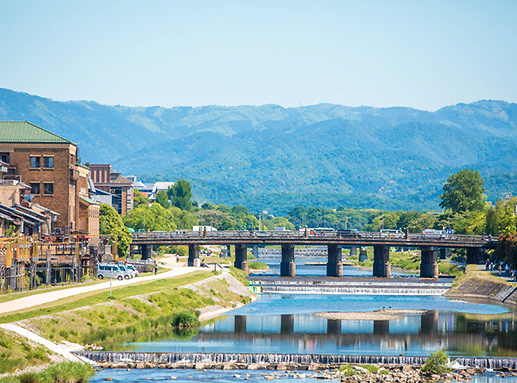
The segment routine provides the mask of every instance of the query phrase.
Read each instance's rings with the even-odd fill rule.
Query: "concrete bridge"
[[[495,248],[498,240],[490,237],[448,234],[436,235],[393,233],[340,231],[311,233],[306,231],[235,231],[201,232],[183,231],[134,233],[133,244],[140,247],[144,258],[150,258],[151,246],[182,245],[189,245],[189,256],[188,263],[191,267],[199,257],[199,245],[218,245],[235,246],[235,267],[248,271],[247,256],[247,247],[253,247],[256,251],[259,246],[280,245],[282,257],[281,266],[281,276],[295,276],[296,270],[294,252],[296,245],[311,246],[328,246],[327,276],[342,277],[343,273],[342,254],[342,248],[350,248],[350,254],[356,254],[357,248],[373,246],[374,252],[373,277],[391,277],[391,267],[389,261],[389,251],[391,247],[416,248],[421,249],[421,258],[420,277],[425,278],[438,278],[438,253],[440,249],[464,248],[467,252],[467,263],[478,263],[484,260],[486,249]]]

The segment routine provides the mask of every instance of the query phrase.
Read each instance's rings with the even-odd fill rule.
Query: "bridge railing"
[[[492,238],[488,236],[449,234],[431,234],[415,233],[411,234],[401,233],[359,232],[321,231],[311,231],[306,233],[305,231],[209,231],[205,232],[201,231],[195,231],[180,230],[168,232],[142,232],[134,233],[134,238],[139,239],[161,240],[168,239],[200,239],[204,238],[211,239],[244,239],[248,238],[253,239],[302,239],[306,238],[313,239],[364,239],[373,241],[378,240],[389,242],[400,242],[401,240],[416,241],[436,241],[468,243],[491,242],[496,243],[498,238]]]

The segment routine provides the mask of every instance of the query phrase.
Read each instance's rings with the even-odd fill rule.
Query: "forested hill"
[[[496,199],[504,192],[517,193],[517,105],[501,101],[483,101],[446,107],[434,112],[403,108],[350,107],[326,104],[294,108],[284,108],[276,105],[223,107],[217,106],[168,108],[109,106],[87,101],[58,102],[24,93],[0,88],[0,120],[26,120],[65,137],[79,144],[83,161],[95,163],[111,162],[122,173],[140,175],[146,181],[187,179],[191,181],[196,200],[227,204],[244,204],[252,211],[265,210],[282,214],[295,205],[336,207],[345,206],[394,209],[405,208],[437,208],[442,185],[449,175],[464,167],[481,171],[489,198]]]

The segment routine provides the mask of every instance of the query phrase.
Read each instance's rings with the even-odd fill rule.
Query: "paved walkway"
[[[498,277],[508,282],[516,282],[515,278],[512,278],[511,275],[507,275],[507,274],[504,270],[502,270],[499,276],[499,270],[494,269],[491,272],[493,275]],[[485,271],[486,271],[486,267],[483,263],[483,265],[477,265],[478,270]],[[497,267],[499,266],[497,265],[496,265]]]
[[[110,281],[90,286],[80,286],[68,289],[48,292],[22,298],[0,304],[0,313],[8,313],[32,307],[36,307],[51,302],[57,301],[64,298],[88,292],[110,288]],[[117,287],[129,285],[140,282],[169,278],[189,273],[197,270],[207,272],[213,270],[210,268],[184,267],[184,263],[177,263],[175,257],[167,257],[158,261],[163,265],[171,270],[155,275],[133,278],[129,280],[121,280],[115,279],[111,281],[113,287]],[[12,323],[0,324],[0,328],[16,333],[44,346],[63,357],[67,360],[77,362],[77,361],[90,362],[89,360],[81,358],[72,354],[62,345],[54,343],[30,331]]]
[[[47,303],[58,301],[68,297],[98,290],[109,289],[111,284],[113,288],[130,285],[136,283],[161,279],[169,278],[189,273],[197,270],[202,271],[211,271],[211,268],[184,267],[183,263],[177,264],[175,258],[165,258],[158,261],[163,264],[163,266],[172,269],[164,273],[141,277],[137,277],[127,280],[120,281],[116,279],[98,284],[86,286],[81,286],[60,290],[37,294],[29,296],[6,302],[0,303],[0,314],[14,312],[32,307],[43,305]]]

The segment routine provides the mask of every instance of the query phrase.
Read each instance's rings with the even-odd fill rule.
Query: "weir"
[[[263,294],[272,293],[284,294],[285,293],[294,294],[354,294],[377,295],[442,295],[450,289],[453,279],[427,280],[423,280],[407,278],[388,279],[362,278],[347,278],[337,279],[321,277],[299,277],[295,279],[287,278],[249,277],[253,281],[255,285],[260,285]]]
[[[236,353],[168,353],[146,352],[113,352],[91,351],[79,351],[72,354],[86,358],[96,363],[135,363],[140,362],[177,364],[210,363],[266,364],[275,363],[288,363],[302,365],[312,364],[316,363],[321,364],[400,364],[423,365],[428,357],[424,356],[400,356],[378,355],[342,355],[320,354],[292,354]],[[468,367],[501,368],[517,369],[517,358],[493,357],[461,357],[454,360],[460,365]]]

